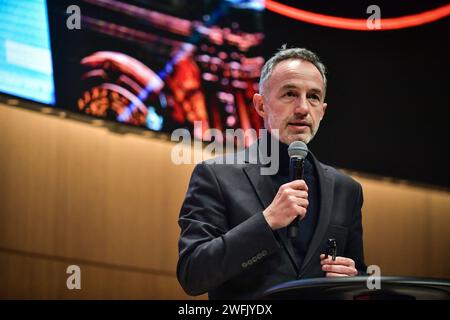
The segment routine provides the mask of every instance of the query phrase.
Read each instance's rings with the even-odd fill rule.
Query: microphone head
[[[307,156],[308,152],[308,149],[305,143],[301,141],[295,141],[291,143],[288,148],[288,153],[291,158],[293,157],[303,159]]]

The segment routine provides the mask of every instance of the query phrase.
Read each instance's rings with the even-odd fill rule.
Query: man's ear
[[[253,104],[255,109],[259,115],[263,118],[266,116],[264,108],[264,102],[263,98],[261,94],[256,93],[253,97]]]
[[[322,120],[325,114],[327,107],[327,103],[323,103],[323,110],[322,119],[320,120]]]

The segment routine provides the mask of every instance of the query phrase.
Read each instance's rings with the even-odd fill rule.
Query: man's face
[[[323,102],[324,90],[324,84],[323,79],[319,71],[312,63],[297,59],[285,60],[277,64],[265,85],[263,95],[255,94],[253,98],[254,105],[259,115],[264,119],[265,127],[273,134],[272,129],[279,129],[279,134],[278,139],[282,142],[288,145],[294,141],[302,141],[306,143],[312,140],[318,129],[327,105]]]

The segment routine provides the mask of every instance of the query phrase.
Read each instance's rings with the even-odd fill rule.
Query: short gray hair
[[[260,94],[263,94],[265,84],[270,77],[276,65],[281,62],[285,60],[292,59],[298,59],[312,63],[318,70],[322,76],[324,85],[323,99],[325,95],[327,85],[326,72],[326,68],[318,56],[313,52],[307,49],[303,48],[286,48],[286,45],[284,44],[275,55],[270,58],[264,65],[262,69],[259,84],[259,90]]]

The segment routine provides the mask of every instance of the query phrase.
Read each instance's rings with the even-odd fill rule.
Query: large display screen
[[[49,32],[46,4],[46,0],[0,0],[0,92],[46,104],[54,105],[55,99]]]

